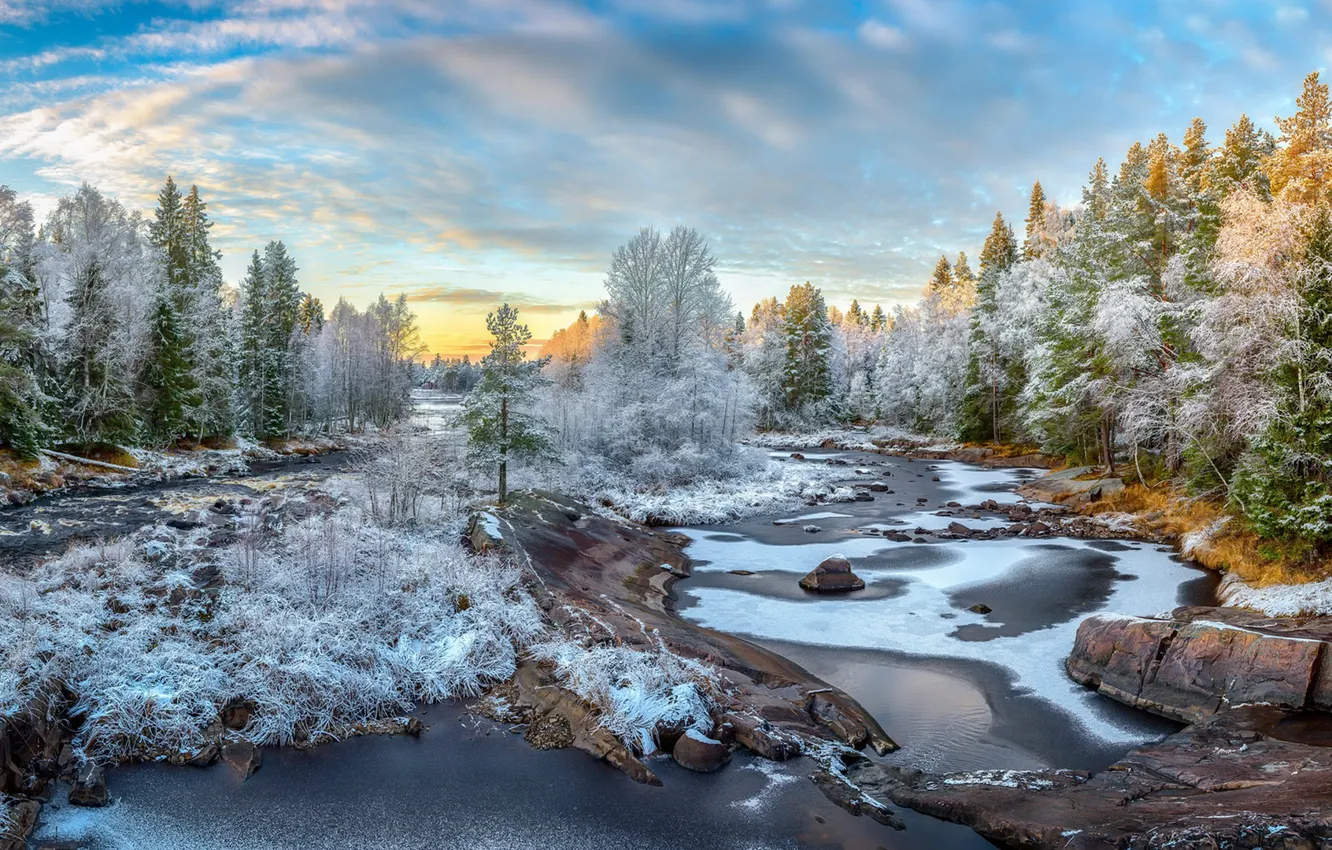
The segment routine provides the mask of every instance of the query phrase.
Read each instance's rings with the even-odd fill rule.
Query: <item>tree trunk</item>
[[[501,401],[500,435],[499,492],[499,504],[504,505],[507,498],[507,432],[508,410],[508,399],[504,397]]]
[[[1113,425],[1109,414],[1103,414],[1099,425],[1102,460],[1107,475],[1113,476],[1115,472],[1113,450]]]

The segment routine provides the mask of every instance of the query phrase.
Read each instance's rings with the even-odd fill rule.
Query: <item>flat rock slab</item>
[[[1185,723],[1196,722],[1234,705],[1263,704],[1293,710],[1332,710],[1332,665],[1327,664],[1328,640],[1332,635],[1332,618],[1304,619],[1271,619],[1233,608],[1188,607],[1175,610],[1169,620],[1096,614],[1081,623],[1065,669],[1073,679],[1119,701]]]
[[[1307,741],[1332,741],[1332,717],[1317,714],[1310,727],[1309,718],[1269,709],[1244,709],[1216,715],[1160,742],[1135,750],[1103,772],[1091,776],[1081,771],[983,771],[936,775],[862,759],[847,769],[848,776],[868,797],[969,826],[998,846],[1082,850],[1117,848],[1265,848],[1287,850],[1310,850],[1332,846],[1332,750]]]
[[[1070,468],[1047,474],[1023,485],[1016,490],[1017,494],[1029,499],[1047,502],[1058,503],[1073,501],[1090,502],[1123,490],[1123,481],[1116,477],[1096,477],[1097,467],[1084,466]]]

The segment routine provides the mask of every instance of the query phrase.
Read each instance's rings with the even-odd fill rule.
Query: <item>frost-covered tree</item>
[[[469,458],[478,466],[497,469],[498,504],[505,504],[508,493],[508,465],[511,460],[549,457],[554,450],[547,424],[532,411],[537,392],[547,380],[540,374],[546,360],[527,361],[524,347],[532,339],[528,326],[518,323],[518,310],[505,304],[487,316],[487,327],[492,336],[489,354],[482,360],[480,381],[464,402],[461,420],[467,430]]]
[[[62,430],[71,441],[84,444],[133,442],[139,433],[132,377],[138,373],[147,330],[149,295],[157,289],[162,269],[155,250],[147,242],[142,220],[86,184],[73,197],[62,199],[48,219],[42,264],[48,291],[60,294],[53,324],[61,399]]]
[[[810,283],[791,287],[783,308],[783,330],[786,346],[783,392],[788,410],[807,417],[816,419],[824,417],[827,403],[835,402],[835,389],[830,359],[832,352],[832,331],[822,293]]]
[[[1012,417],[1016,392],[1011,386],[1010,364],[1002,358],[998,337],[997,315],[1002,305],[998,297],[998,283],[1002,275],[1017,262],[1017,245],[1012,229],[1004,220],[1001,213],[997,213],[980,255],[980,277],[975,281],[976,305],[973,313],[964,406],[961,416],[961,434],[965,439],[999,441],[1004,436],[1004,419]]]
[[[48,437],[48,430],[42,417],[48,401],[41,388],[39,377],[44,364],[38,325],[40,307],[35,273],[33,212],[29,203],[20,200],[10,187],[0,186],[0,444],[25,457],[32,456]]]
[[[1264,537],[1302,543],[1310,547],[1314,556],[1322,555],[1332,542],[1332,216],[1325,205],[1317,208],[1294,289],[1294,308],[1286,318],[1285,335],[1289,341],[1271,376],[1276,406],[1268,426],[1258,435],[1235,476],[1232,496],[1257,532]]]
[[[1305,78],[1302,94],[1296,99],[1296,113],[1288,118],[1276,117],[1276,122],[1281,132],[1277,149],[1267,158],[1265,171],[1273,194],[1293,203],[1312,205],[1322,200],[1332,179],[1332,107],[1328,86],[1320,81],[1319,72],[1313,71]]]

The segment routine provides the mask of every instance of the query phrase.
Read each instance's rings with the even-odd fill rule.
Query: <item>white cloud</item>
[[[866,19],[858,29],[858,34],[862,41],[876,48],[887,50],[900,50],[910,47],[910,40],[901,29],[887,25],[873,19]]]

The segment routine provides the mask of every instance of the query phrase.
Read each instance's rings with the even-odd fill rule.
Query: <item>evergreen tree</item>
[[[869,315],[860,307],[858,300],[853,300],[846,315],[847,320],[851,324],[859,326],[868,326],[870,319]]]
[[[282,420],[273,371],[278,366],[271,350],[271,333],[269,329],[269,279],[259,252],[255,251],[241,285],[237,401],[241,430],[248,435],[261,440],[274,438],[278,433],[272,424]]]
[[[783,308],[786,351],[785,376],[783,387],[787,408],[796,413],[817,415],[817,409],[830,399],[833,393],[833,384],[830,360],[832,333],[821,291],[808,282],[802,285],[792,286]]]
[[[186,277],[190,302],[188,313],[194,330],[189,351],[196,396],[195,414],[189,430],[202,439],[222,440],[230,436],[234,428],[233,397],[236,380],[233,317],[223,299],[223,280],[218,260],[221,255],[210,246],[209,231],[212,225],[197,186],[192,186],[182,206],[187,258]]]
[[[968,257],[964,251],[960,251],[954,264],[952,270],[952,278],[955,286],[962,288],[968,288],[974,286],[976,282],[976,278],[969,264]]]
[[[265,433],[272,436],[289,434],[297,423],[300,411],[301,372],[303,336],[299,335],[301,302],[303,297],[296,278],[297,267],[282,241],[272,241],[265,247],[263,263],[266,309],[264,346],[268,364],[266,368],[269,385],[265,394],[273,400],[266,411]]]
[[[1327,85],[1320,82],[1318,71],[1313,71],[1305,79],[1302,93],[1296,102],[1297,110],[1292,117],[1275,119],[1281,133],[1277,150],[1267,159],[1266,170],[1273,194],[1294,203],[1313,205],[1322,198],[1332,177],[1332,106]]]
[[[961,433],[964,439],[1001,441],[1003,434],[1002,420],[1013,413],[1011,399],[1002,391],[1007,383],[1009,368],[1001,356],[999,341],[988,329],[998,309],[997,289],[999,278],[1017,262],[1017,246],[1013,232],[1000,213],[996,213],[991,230],[983,246],[980,258],[980,275],[976,282],[976,301],[972,316],[967,373],[967,383],[961,419]]]
[[[873,312],[871,316],[870,325],[871,329],[875,331],[887,331],[888,323],[887,317],[881,305],[876,304]]]
[[[153,293],[147,353],[138,379],[139,406],[147,437],[158,444],[168,444],[185,435],[188,423],[195,418],[199,402],[191,354],[193,346],[191,330],[193,322],[190,248],[182,197],[173,179],[169,175],[159,195],[155,218],[149,229],[150,241],[160,253],[162,268]]]
[[[1208,187],[1220,197],[1225,197],[1243,185],[1248,185],[1263,196],[1270,196],[1270,185],[1262,166],[1275,149],[1275,140],[1265,131],[1258,130],[1247,115],[1241,115],[1240,119],[1226,132],[1224,141],[1207,175]]]
[[[1040,182],[1036,180],[1030,193],[1028,215],[1025,221],[1026,226],[1023,253],[1023,259],[1034,259],[1043,255],[1047,248],[1046,234],[1047,200]]]
[[[547,383],[540,373],[548,358],[528,362],[524,348],[531,338],[529,327],[518,323],[518,310],[506,304],[487,316],[487,327],[491,334],[490,353],[482,360],[480,380],[464,402],[461,420],[467,430],[469,458],[478,466],[496,468],[498,475],[498,503],[504,505],[508,495],[508,465],[511,460],[551,456],[553,449],[551,439],[544,421],[530,411],[538,390]]]
[[[41,415],[48,402],[40,387],[38,373],[42,363],[35,324],[39,310],[38,289],[33,278],[33,222],[31,205],[18,201],[15,191],[0,185],[0,442],[22,457],[32,457],[50,435]]]
[[[945,256],[941,256],[935,267],[928,285],[928,291],[935,293],[946,293],[954,288],[954,279],[951,265]]]

